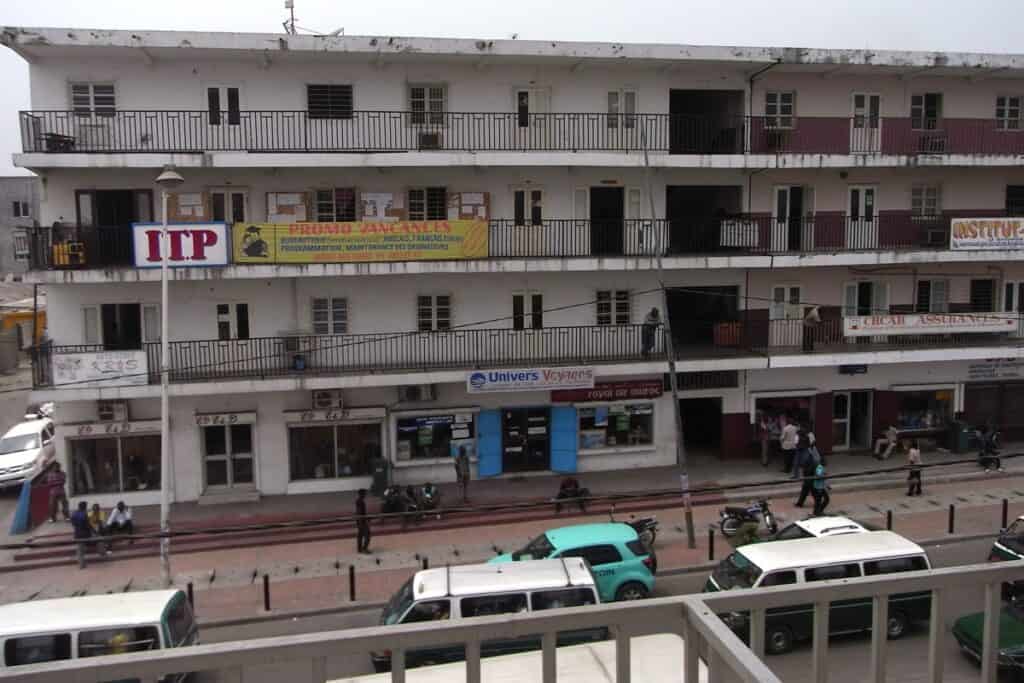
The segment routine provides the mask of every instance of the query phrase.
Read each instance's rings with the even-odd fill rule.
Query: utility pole
[[[645,121],[640,132],[644,158],[645,189],[649,199],[652,228],[655,232],[655,252],[657,272],[662,298],[664,347],[668,358],[669,380],[676,427],[676,460],[684,506],[687,546],[691,549],[696,548],[695,533],[688,472],[687,457],[684,440],[684,428],[679,401],[675,351],[668,310],[668,297],[664,276],[662,254],[664,250],[663,232],[656,223],[656,213],[652,187],[648,148],[648,140]]]

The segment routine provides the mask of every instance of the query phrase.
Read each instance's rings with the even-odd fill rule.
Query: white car
[[[815,537],[822,537],[865,532],[870,531],[857,522],[846,517],[838,516],[818,516],[796,521],[779,530],[772,538],[772,540],[792,540]]]
[[[39,418],[19,423],[6,432],[0,440],[0,489],[21,485],[25,480],[34,478],[52,462],[55,456],[54,429],[52,421],[47,418]]]

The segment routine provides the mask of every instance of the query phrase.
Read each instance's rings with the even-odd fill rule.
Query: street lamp
[[[161,493],[160,526],[161,530],[160,553],[161,581],[165,588],[171,585],[170,559],[169,514],[171,483],[169,417],[169,394],[168,390],[170,365],[169,357],[168,310],[169,303],[168,290],[168,257],[169,249],[168,226],[168,202],[169,192],[179,187],[184,181],[183,177],[176,171],[173,165],[166,165],[155,181],[162,189],[162,221],[160,247],[161,261],[161,422]]]

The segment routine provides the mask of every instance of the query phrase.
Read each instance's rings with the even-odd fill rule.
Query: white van
[[[154,650],[198,644],[198,631],[188,599],[181,590],[164,590],[78,597],[17,603],[0,606],[0,643],[3,649],[3,667],[8,668],[62,660]],[[185,674],[166,679],[179,681]]]
[[[33,479],[45,469],[53,460],[55,456],[54,429],[51,419],[46,418],[25,421],[12,426],[0,439],[0,489],[23,485],[24,481]]]
[[[381,616],[380,625],[403,624],[545,610],[598,604],[600,600],[593,575],[583,558],[568,557],[527,562],[463,565],[418,571],[392,597]],[[406,667],[461,660],[465,657],[461,645],[407,651]],[[539,636],[487,642],[480,648],[484,657],[538,649],[541,645]],[[570,645],[607,638],[606,628],[589,630],[559,633],[558,645]],[[371,653],[375,669],[379,672],[390,669],[390,652]]]

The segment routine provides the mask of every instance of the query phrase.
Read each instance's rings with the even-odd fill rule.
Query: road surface
[[[298,619],[266,622],[220,629],[204,629],[201,640],[206,643],[371,626],[377,623],[379,611],[360,611]],[[978,681],[979,670],[976,664],[963,656],[949,631],[954,620],[964,614],[978,610],[982,600],[982,589],[964,589],[946,598],[945,682]],[[830,683],[859,683],[866,680],[870,649],[870,636],[866,635],[832,638],[829,651]],[[888,647],[888,679],[905,683],[927,680],[927,627],[919,626],[910,635]],[[928,551],[934,566],[943,567],[984,562],[991,546],[991,539],[929,547]],[[790,654],[767,658],[767,663],[784,681],[797,683],[811,679],[811,647],[805,644]],[[251,682],[291,681],[297,683],[308,679],[310,662],[296,662],[258,671],[246,669],[244,681]],[[700,592],[707,577],[704,573],[659,577],[655,594],[659,597]],[[372,672],[368,656],[355,658],[330,657],[327,661],[328,678]],[[217,681],[216,675],[199,676],[200,681]]]

